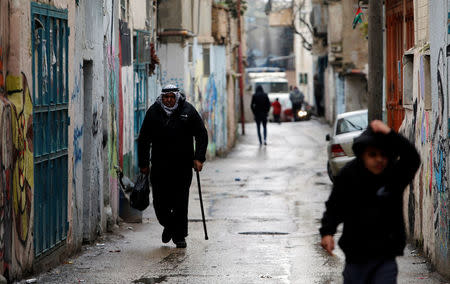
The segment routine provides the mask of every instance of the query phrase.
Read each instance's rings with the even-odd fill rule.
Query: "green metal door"
[[[31,3],[32,48],[33,96],[33,108],[34,178],[35,182],[34,195],[34,249],[36,257],[59,245],[66,239],[68,226],[67,218],[68,155],[67,151],[68,139],[68,126],[69,122],[68,113],[68,41],[69,31],[67,23],[67,10],[60,10],[48,5]]]

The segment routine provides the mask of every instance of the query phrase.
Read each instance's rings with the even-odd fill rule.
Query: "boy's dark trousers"
[[[394,258],[388,259],[377,259],[369,260],[364,263],[347,263],[343,272],[344,280],[344,284],[395,284],[398,282],[396,281],[398,272],[397,264]]]

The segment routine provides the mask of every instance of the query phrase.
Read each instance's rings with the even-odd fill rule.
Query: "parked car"
[[[360,135],[368,126],[368,114],[367,109],[363,110],[348,112],[340,114],[337,117],[333,127],[333,132],[331,136],[327,133],[326,140],[329,141],[327,148],[328,155],[327,170],[329,176],[332,182],[338,173],[347,163],[355,158],[352,148],[354,138]]]

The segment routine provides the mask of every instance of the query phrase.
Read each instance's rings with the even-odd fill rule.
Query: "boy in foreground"
[[[420,165],[420,157],[414,146],[405,138],[389,128],[386,124],[378,120],[370,122],[370,127],[354,140],[353,149],[356,159],[348,163],[340,172],[336,178],[332,192],[326,204],[326,210],[323,216],[320,230],[322,247],[331,255],[335,245],[333,236],[339,223],[343,223],[343,232],[338,244],[346,256],[346,264],[343,272],[344,284],[368,283],[375,284],[381,283],[386,284],[396,283],[398,271],[395,257],[403,254],[406,243],[405,227],[403,219],[402,202],[404,189],[411,181]]]

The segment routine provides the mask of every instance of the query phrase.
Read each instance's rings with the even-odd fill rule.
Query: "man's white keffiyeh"
[[[162,89],[161,94],[157,99],[158,104],[161,106],[168,116],[171,116],[174,111],[178,108],[178,104],[181,97],[182,96],[177,86],[176,86],[172,84],[168,84]],[[173,107],[169,107],[163,104],[162,99],[163,95],[171,93],[175,94],[176,102],[174,106]]]

